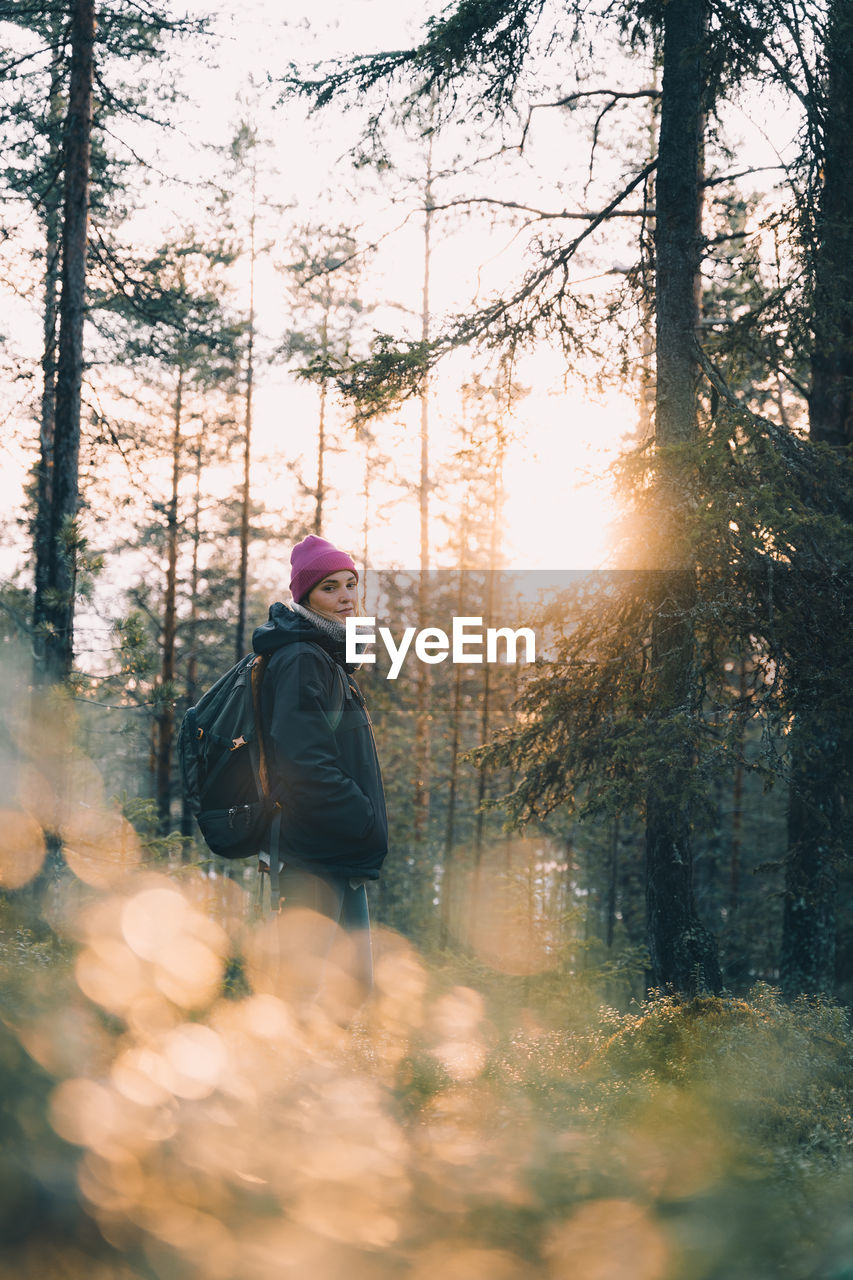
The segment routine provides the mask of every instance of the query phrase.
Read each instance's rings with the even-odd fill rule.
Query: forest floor
[[[657,999],[623,1013],[601,1005],[590,988],[570,979],[545,1002],[534,980],[484,979],[457,957],[426,958],[400,935],[378,932],[375,997],[351,1020],[345,965],[320,999],[299,1014],[289,1000],[273,923],[215,919],[199,896],[158,875],[96,893],[55,892],[36,914],[29,896],[0,904],[0,1140],[0,1279],[204,1280],[376,1280],[441,1276],[443,1280],[686,1280],[848,1280],[853,1274],[853,1041],[845,1010],[820,1000],[786,1005],[766,986],[742,998]],[[232,962],[236,938],[242,959],[237,979]]]

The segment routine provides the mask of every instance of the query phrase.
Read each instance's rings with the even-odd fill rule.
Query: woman
[[[269,656],[261,691],[262,720],[266,740],[270,781],[281,806],[272,828],[272,854],[279,857],[285,945],[291,954],[292,986],[305,998],[314,993],[332,947],[344,939],[350,953],[346,969],[357,988],[348,999],[361,999],[372,987],[372,963],[366,882],[377,879],[387,851],[387,820],[381,775],[371,725],[363,697],[345,660],[345,618],[357,612],[358,573],[350,556],[324,539],[310,535],[294,547],[291,556],[291,605],[272,604],[268,621],[254,631],[253,650]]]

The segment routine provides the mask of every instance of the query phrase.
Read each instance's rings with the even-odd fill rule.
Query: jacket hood
[[[258,654],[270,653],[291,644],[309,642],[321,647],[337,660],[343,661],[343,645],[338,644],[307,619],[279,601],[270,606],[268,620],[254,630],[252,640],[253,651]]]

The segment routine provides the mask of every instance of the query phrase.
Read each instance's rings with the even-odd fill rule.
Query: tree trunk
[[[420,850],[427,838],[430,801],[430,709],[431,666],[420,662],[417,670],[416,715],[414,745],[414,811],[413,832],[415,847]],[[429,384],[427,379],[422,390],[420,405],[420,467],[419,490],[420,525],[420,566],[418,598],[418,626],[423,629],[428,623],[429,521],[430,472],[429,467]],[[434,214],[432,198],[432,140],[430,136],[427,159],[427,173],[425,187],[424,244],[421,339],[424,344],[430,340],[430,301],[431,233]]]
[[[238,588],[238,611],[235,641],[235,661],[239,661],[245,652],[247,615],[248,573],[248,556],[250,525],[251,470],[251,446],[253,415],[254,348],[255,338],[255,284],[256,250],[255,236],[256,220],[255,202],[256,198],[256,170],[254,164],[252,168],[251,191],[252,209],[250,219],[250,289],[247,346],[243,456],[243,477],[241,501],[240,555]]]
[[[791,766],[786,877],[780,968],[781,987],[788,999],[802,993],[832,993],[835,983],[837,866],[849,820],[845,800],[853,770],[851,731],[834,674],[840,654],[809,651],[796,657],[792,679],[800,691],[791,738]],[[810,438],[845,453],[853,443],[853,182],[853,136],[849,127],[853,106],[853,0],[835,0],[830,8],[826,47],[827,91],[823,124],[823,180],[816,226],[814,304],[814,348],[811,362],[812,386],[809,402]],[[810,586],[827,602],[849,595],[849,588],[824,581],[822,568]],[[825,617],[825,631],[830,640],[846,635],[850,622]]]
[[[646,892],[648,937],[653,983],[658,988],[688,994],[700,989],[720,990],[721,980],[715,942],[697,917],[692,883],[691,818],[689,799],[692,762],[688,741],[681,741],[677,722],[697,714],[698,685],[693,667],[692,613],[696,589],[691,550],[680,541],[688,501],[680,452],[698,439],[695,353],[701,220],[700,162],[702,151],[704,77],[703,50],[706,22],[705,0],[671,0],[665,9],[661,114],[656,191],[656,449],[661,491],[659,521],[666,558],[653,588],[654,612],[651,637],[650,680],[663,739],[656,761],[649,770],[646,813]]]
[[[489,537],[489,563],[487,567],[487,585],[485,607],[484,630],[493,625],[496,580],[501,553],[501,524],[503,501],[503,465],[505,446],[504,429],[499,420],[495,428],[495,448],[492,460],[492,504]],[[478,771],[475,838],[474,842],[475,864],[479,871],[482,850],[485,814],[484,807],[486,796],[488,770],[484,764],[480,764]],[[480,745],[485,746],[488,741],[490,730],[491,692],[491,665],[484,662],[483,671],[483,687],[480,732]],[[507,392],[512,392],[508,379]]]
[[[737,758],[734,773],[728,899],[729,926],[737,910],[740,899],[743,821],[744,766],[743,762],[744,740],[745,736],[743,724],[741,723],[738,739]],[[742,654],[738,659],[739,683],[738,693],[741,706],[746,704],[747,690],[746,661]]]
[[[315,507],[313,533],[317,536],[322,536],[326,490],[325,475],[325,462],[327,446],[326,437],[326,419],[328,392],[328,383],[324,374],[319,385],[320,394],[317,445],[317,480],[315,494]],[[320,334],[320,358],[325,365],[328,361],[330,350],[329,326],[333,307],[332,289],[327,280],[323,301],[324,308]]]
[[[812,387],[809,399],[810,438],[843,450],[853,443],[853,186],[850,167],[853,162],[853,135],[850,128],[850,114],[853,109],[853,0],[832,0],[826,46],[827,78],[827,98],[823,131],[823,184],[819,199],[815,272],[814,317],[815,342],[812,358]]]
[[[482,762],[478,765],[475,816],[474,851],[476,873],[478,876],[482,856],[488,771],[487,766]],[[485,746],[488,742],[491,727],[490,723],[491,701],[491,664],[484,662],[481,701],[480,732],[480,746]],[[487,570],[487,585],[486,608],[483,624],[484,630],[492,625],[494,606],[493,596],[494,570]]]
[[[34,681],[40,681],[45,667],[45,613],[49,584],[51,507],[52,503],[55,429],[57,333],[61,253],[61,185],[55,182],[48,186],[42,198],[45,252],[42,372],[43,377],[40,411],[39,460],[36,472],[35,508],[33,527],[34,573],[33,622]],[[61,137],[63,70],[62,59],[57,55],[52,68],[49,110],[49,147],[46,168],[50,174],[61,166]]]
[[[175,400],[172,443],[172,486],[167,518],[167,565],[163,615],[160,684],[160,704],[157,716],[156,799],[160,832],[164,835],[169,832],[171,821],[172,772],[172,753],[175,719],[174,704],[175,654],[177,606],[178,508],[182,439],[183,388],[184,369],[179,366]]]
[[[190,707],[195,705],[198,693],[198,615],[199,555],[200,533],[202,455],[203,429],[198,438],[195,453],[195,487],[193,505],[192,544],[192,558],[190,576],[190,608],[187,629],[186,705]],[[189,839],[194,832],[193,815],[188,806],[187,797],[182,796],[181,835]]]
[[[619,856],[620,829],[618,816],[612,822],[605,917],[605,943],[608,949],[612,949],[614,940],[618,891]]]
[[[40,572],[43,656],[39,678],[49,683],[62,681],[70,675],[73,656],[73,625],[77,548],[77,520],[79,496],[79,460],[90,170],[94,27],[94,0],[74,0],[71,11],[71,59],[68,102],[64,138],[64,196],[62,238],[62,264],[50,506],[50,516],[43,529],[47,562]]]
[[[453,882],[457,793],[458,789],[462,707],[462,664],[456,664],[454,670],[454,688],[451,715],[451,732],[449,774],[447,788],[447,805],[441,886],[439,942],[442,949],[449,944],[451,931],[454,886]],[[467,522],[467,504],[463,508],[461,524],[463,543],[460,549],[460,561],[456,607],[458,616],[464,615],[465,581],[464,552],[464,541]]]
[[[836,935],[835,897],[837,889],[835,834],[844,824],[842,781],[837,774],[838,735],[828,723],[823,732],[816,722],[820,707],[803,713],[802,722],[795,724],[787,826],[788,839],[779,980],[784,995],[791,1000],[800,994],[832,993],[835,983]]]
[[[323,526],[323,512],[325,492],[326,415],[327,395],[327,385],[325,378],[320,384],[320,397],[318,427],[317,460],[317,481],[315,493],[315,510],[313,526],[313,533],[317,536],[322,536]],[[324,357],[326,348],[324,343]]]
[[[362,536],[360,589],[362,611],[366,610],[370,537],[371,499],[371,482],[373,470],[372,446],[374,442],[369,431],[360,432],[356,429],[356,438],[361,440],[364,450],[362,526],[361,532]]]
[[[654,363],[654,306],[651,289],[644,289],[641,301],[640,382],[638,400],[638,441],[642,446],[651,441],[654,435],[655,380]],[[647,163],[653,160],[658,143],[659,123],[659,99],[652,96],[649,100],[647,134]],[[655,175],[652,171],[647,182],[646,193],[646,203],[653,208],[655,201]],[[651,215],[647,222],[645,238],[646,244],[653,243],[656,230],[656,219]],[[658,91],[657,68],[650,84],[650,90]],[[650,247],[647,255],[651,257]]]

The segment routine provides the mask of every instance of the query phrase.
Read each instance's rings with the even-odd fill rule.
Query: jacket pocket
[[[363,842],[367,841],[374,831],[376,824],[376,813],[372,802],[369,796],[365,795],[369,816],[367,823],[359,836],[359,841]]]

